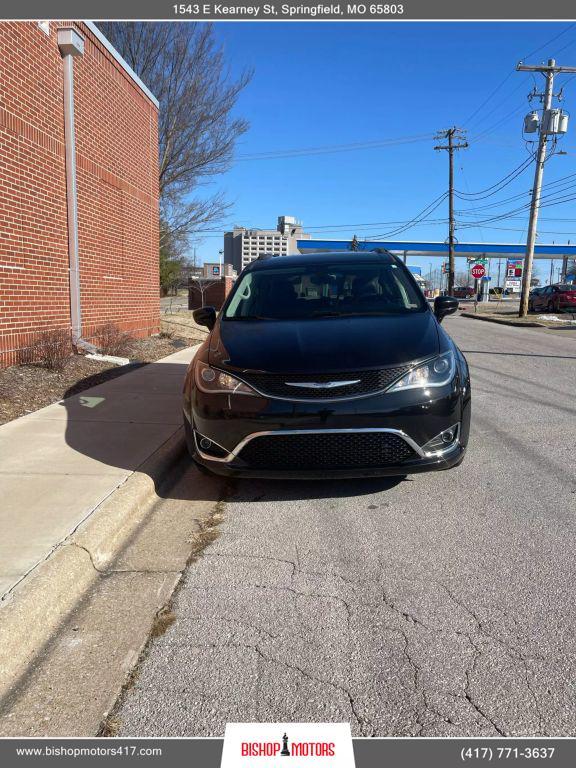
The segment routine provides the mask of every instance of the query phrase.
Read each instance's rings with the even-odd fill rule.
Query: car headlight
[[[195,366],[195,385],[203,392],[213,394],[231,394],[258,395],[255,391],[245,383],[237,379],[233,376],[210,366],[198,360]]]
[[[420,388],[437,387],[445,385],[451,381],[455,374],[455,357],[453,352],[449,351],[411,370],[392,386],[387,390],[390,392],[414,388]]]

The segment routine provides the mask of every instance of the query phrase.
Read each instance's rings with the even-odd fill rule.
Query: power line
[[[504,85],[511,77],[515,72],[513,68],[490,94],[476,109],[467,119],[463,121],[462,125],[467,125],[481,110],[493,97]]]
[[[469,211],[476,212],[497,207],[509,202],[525,197],[527,195],[533,193],[531,188],[518,194],[498,201],[475,207],[470,209],[456,211],[461,214],[468,212]],[[564,187],[567,189],[573,188],[575,184],[567,184],[567,180],[576,178],[576,174],[570,174],[554,182],[550,182],[543,185],[543,189],[548,189],[554,187]],[[475,202],[464,198],[460,198],[466,202]]]
[[[280,159],[313,155],[382,148],[390,146],[428,141],[432,138],[432,134],[423,134],[423,135],[386,139],[370,142],[359,142],[350,144],[328,145],[323,145],[315,147],[298,148],[279,150],[273,150],[265,152],[240,155],[236,159],[240,161],[265,160],[272,159]]]
[[[529,58],[530,58],[542,50],[572,29],[576,26],[576,23],[573,23],[549,40],[534,50],[522,57],[520,61],[524,61]]]
[[[469,192],[469,187],[466,174],[465,173],[464,169],[464,165],[462,162],[461,167],[461,171],[464,182],[467,189]],[[484,241],[484,234],[483,230],[481,226],[479,226],[480,234],[482,241],[483,243]],[[473,202],[469,200],[468,200],[465,202]]]
[[[510,219],[514,217],[514,214],[529,210],[531,207],[531,203],[527,203],[527,204],[502,214],[476,222],[476,223],[484,225],[494,221],[498,221]],[[556,198],[551,195],[546,195],[541,197],[541,200],[548,200],[548,202],[540,203],[538,207],[539,209],[569,202],[576,200],[576,195],[567,196],[563,196]],[[460,230],[474,226],[472,223],[464,223],[459,226]]]
[[[506,74],[504,78],[493,90],[489,95],[461,125],[467,125],[500,90],[516,71],[515,67]],[[571,24],[559,33],[533,51],[525,55],[521,60],[526,60],[545,48],[576,26],[576,24]],[[484,116],[479,122],[481,122],[498,108],[499,104]],[[522,86],[523,82],[520,86],[511,91],[506,100],[499,103],[502,104]],[[573,43],[568,44],[572,45]]]
[[[472,193],[463,192],[462,190],[455,190],[455,194],[462,199],[471,199],[475,200],[484,199],[495,194],[514,180],[526,170],[532,162],[533,154],[505,176],[497,182],[486,188]],[[492,192],[489,190],[495,190]]]
[[[483,141],[499,127],[506,122],[526,109],[526,105],[523,104],[511,111],[491,126],[475,136],[471,140],[476,142]]]
[[[377,235],[374,237],[382,237],[382,238],[395,236],[409,229],[414,225],[426,219],[428,215],[438,208],[443,201],[449,196],[447,191],[433,201],[414,218],[407,222],[406,226],[401,227],[395,230]]]
[[[524,82],[521,82],[513,89],[507,94],[505,98],[497,103],[493,108],[488,111],[476,121],[474,128],[475,130],[482,123],[490,117],[503,105],[508,105],[512,96],[522,88],[524,87]],[[486,132],[491,132],[491,128],[487,128],[483,130]],[[506,80],[514,73],[514,69],[506,79]]]

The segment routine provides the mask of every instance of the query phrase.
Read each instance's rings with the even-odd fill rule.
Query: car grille
[[[417,457],[416,451],[400,436],[384,432],[368,432],[348,433],[329,432],[316,433],[264,435],[253,439],[241,450],[239,457],[252,467],[260,469],[301,470],[363,468],[376,468],[399,465],[406,460]]]
[[[334,399],[366,395],[384,390],[408,371],[411,365],[400,366],[373,370],[339,373],[301,374],[242,373],[241,377],[245,382],[251,385],[264,394],[269,396],[297,400],[319,400]],[[285,382],[304,383],[317,383],[343,381],[358,380],[358,383],[332,388],[311,388],[290,386]]]

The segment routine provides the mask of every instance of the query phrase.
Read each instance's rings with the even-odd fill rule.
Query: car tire
[[[547,312],[552,313],[555,311],[554,308],[552,301],[549,301],[547,305]]]
[[[534,306],[532,302],[529,302],[528,307],[528,313],[532,313],[536,310],[534,310]]]

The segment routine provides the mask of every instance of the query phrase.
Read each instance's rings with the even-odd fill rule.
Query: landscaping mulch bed
[[[195,323],[191,312],[185,310],[180,312],[162,315],[161,324],[161,330],[174,336],[187,339],[192,343],[201,343],[207,338],[208,332],[206,328]]]
[[[81,355],[71,356],[65,363],[62,371],[49,370],[37,364],[14,366],[0,370],[0,425],[89,388],[132,371],[134,367],[156,361],[188,346],[185,340],[178,338],[168,338],[161,336],[154,336],[150,338],[132,341],[123,356],[131,358],[131,365],[119,366],[112,363],[89,359]]]

